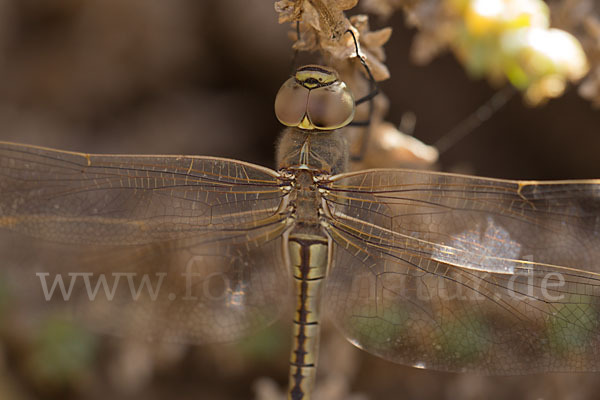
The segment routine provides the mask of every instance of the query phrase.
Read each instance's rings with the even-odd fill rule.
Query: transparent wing
[[[545,371],[600,371],[600,181],[526,182],[505,181],[447,174],[393,170],[373,170],[340,175],[321,185],[323,200],[330,211],[327,228],[334,241],[334,261],[328,281],[326,302],[336,323],[354,344],[374,354],[394,362],[447,371],[471,371],[489,374],[518,374]]]
[[[232,340],[264,326],[278,316],[288,283],[281,250],[281,235],[286,227],[286,215],[278,210],[286,200],[283,185],[274,171],[238,161],[203,157],[159,156],[91,155],[65,152],[24,145],[0,143],[0,242],[3,266],[0,270],[17,294],[25,293],[41,305],[63,303],[74,308],[94,328],[113,333],[156,339],[199,343]]]

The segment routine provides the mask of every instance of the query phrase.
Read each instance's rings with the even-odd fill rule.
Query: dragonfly
[[[236,160],[204,156],[104,155],[77,153],[0,141],[0,229],[5,279],[37,297],[41,304],[70,304],[78,318],[101,332],[147,339],[199,344],[234,341],[264,328],[293,308],[288,318],[293,327],[288,399],[309,400],[315,384],[322,316],[327,315],[352,344],[383,359],[420,368],[499,375],[509,375],[556,371],[600,371],[600,180],[513,181],[454,174],[397,169],[373,169],[347,173],[349,147],[343,128],[353,121],[357,100],[332,68],[310,65],[299,68],[283,85],[275,100],[276,116],[285,126],[277,145],[277,170]]]

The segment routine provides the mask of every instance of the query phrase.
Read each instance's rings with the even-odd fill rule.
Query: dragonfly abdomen
[[[314,386],[318,353],[320,326],[320,302],[328,266],[328,241],[326,237],[315,234],[306,234],[292,233],[289,238],[288,247],[292,270],[295,281],[296,295],[296,308],[293,323],[293,345],[290,360],[290,377],[288,399],[295,400],[309,400]]]

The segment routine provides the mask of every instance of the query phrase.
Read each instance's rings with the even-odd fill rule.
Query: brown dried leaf
[[[371,48],[380,47],[384,45],[390,38],[392,33],[392,27],[387,27],[376,31],[368,32],[363,37],[362,41],[367,47]]]
[[[293,49],[303,51],[318,51],[322,53],[329,65],[339,70],[346,69],[341,64],[357,56],[352,36],[346,33],[350,28],[354,34],[360,46],[359,52],[371,70],[376,80],[383,80],[389,78],[389,71],[383,62],[386,57],[382,46],[390,39],[391,29],[387,28],[375,31],[370,30],[367,15],[357,15],[348,20],[343,11],[356,6],[358,0],[283,0],[275,2],[275,9],[280,13],[279,18],[280,22],[300,21],[300,38],[295,31],[289,35],[295,40]],[[357,68],[362,68],[357,62]]]
[[[320,31],[332,39],[340,39],[344,33],[348,28],[348,22],[343,12],[343,10],[354,7],[358,0],[335,1],[336,0],[307,0],[307,3],[311,5],[316,10],[318,17]]]
[[[355,15],[350,18],[351,23],[358,33],[356,36],[360,43],[360,47],[361,55],[369,67],[376,81],[388,79],[390,75],[389,71],[383,62],[386,58],[383,46],[389,39],[393,30],[389,27],[374,31],[370,31],[368,16],[364,15]],[[353,56],[356,56],[353,46]]]
[[[336,5],[340,10],[348,10],[353,8],[358,4],[358,0],[330,0],[329,2]]]
[[[421,142],[417,139],[400,131],[393,124],[386,122],[380,122],[373,125],[371,131],[371,135],[365,156],[362,161],[351,166],[353,170],[359,170],[371,168],[407,168],[430,169],[434,167],[438,159],[438,153],[436,149]]]
[[[279,13],[279,23],[292,22],[300,20],[302,15],[302,7],[304,0],[281,0],[274,3],[275,11]]]

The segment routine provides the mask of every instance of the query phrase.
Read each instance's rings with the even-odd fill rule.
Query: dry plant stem
[[[320,22],[321,27],[327,29],[327,34],[331,36],[336,39],[340,37],[341,35],[337,28],[341,25],[342,18],[335,18],[333,14],[321,0],[307,0],[317,11],[319,15]]]

